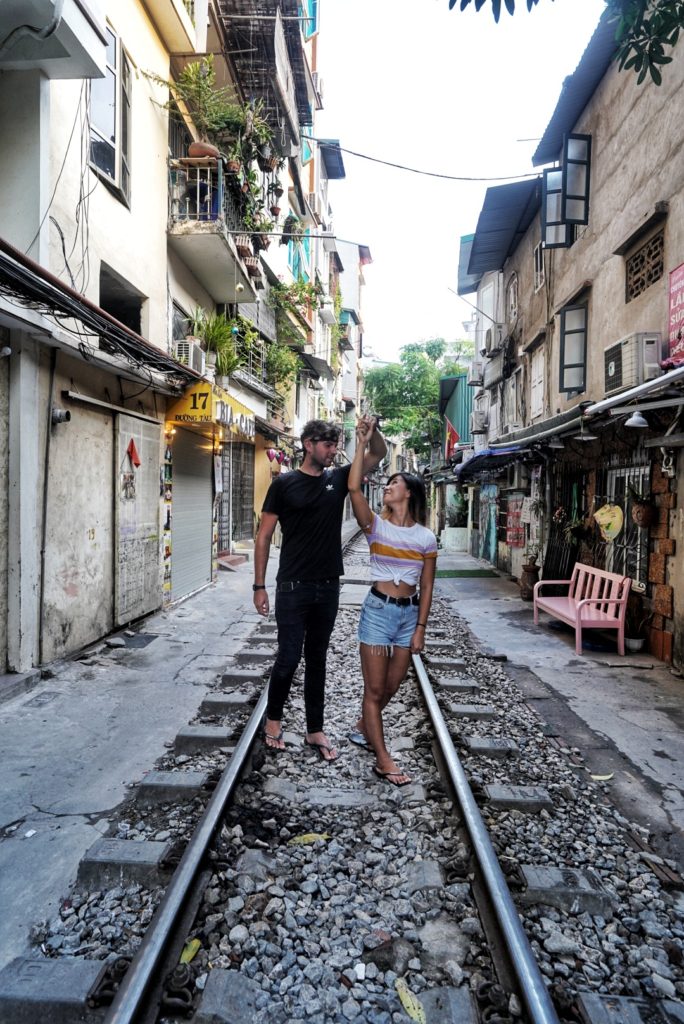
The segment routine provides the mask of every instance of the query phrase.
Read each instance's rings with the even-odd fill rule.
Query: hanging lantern
[[[282,451],[278,451],[276,456],[278,464],[282,464],[285,457],[285,453]]]
[[[282,462],[285,466],[289,466],[291,462],[291,459],[289,455],[284,455]]]
[[[277,457],[278,453],[274,448],[266,448],[266,454],[268,458],[271,462]]]

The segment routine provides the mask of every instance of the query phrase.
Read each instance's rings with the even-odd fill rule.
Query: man
[[[341,430],[330,422],[311,420],[304,426],[301,436],[304,457],[300,469],[275,478],[265,498],[255,545],[254,605],[259,613],[266,616],[270,608],[265,579],[271,539],[278,522],[282,528],[282,544],[276,587],[275,615],[278,628],[278,650],[269,683],[268,702],[263,735],[268,748],[281,751],[285,747],[281,725],[282,714],[303,649],[305,662],[304,697],[306,716],[306,743],[317,750],[322,760],[331,761],[338,757],[323,730],[326,656],[339,605],[339,578],[343,573],[341,527],[350,466],[333,468]],[[384,438],[375,430],[362,467],[366,473],[379,463],[387,451]]]

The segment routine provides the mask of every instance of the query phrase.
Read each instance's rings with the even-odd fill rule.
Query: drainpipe
[[[45,447],[42,508],[40,563],[39,604],[38,652],[39,665],[43,664],[44,608],[46,535],[47,531],[48,493],[49,469],[52,427],[52,415],[53,395],[57,356],[57,348],[52,347],[50,351],[50,375],[48,395]]]

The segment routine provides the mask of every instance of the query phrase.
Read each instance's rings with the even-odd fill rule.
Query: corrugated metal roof
[[[501,269],[506,259],[516,248],[533,219],[539,207],[541,198],[541,177],[488,188],[472,244],[467,271],[469,276],[481,275],[486,272]]]
[[[555,110],[532,159],[533,167],[556,161],[559,157],[562,147],[564,135],[572,130],[610,65],[616,49],[615,35],[616,29],[616,20],[609,20],[609,11],[602,14],[596,29],[580,60],[575,72],[565,79]]]
[[[473,242],[475,235],[471,234],[465,236],[461,236],[459,254],[458,275],[457,292],[460,296],[472,293],[477,291],[482,275],[480,274],[468,274],[468,268]]]

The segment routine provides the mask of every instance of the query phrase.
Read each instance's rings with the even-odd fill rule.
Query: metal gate
[[[220,554],[230,551],[231,541],[253,540],[254,534],[254,445],[246,443],[230,442],[222,446],[222,475],[223,489],[219,503],[218,546]]]
[[[172,599],[176,600],[193,592],[211,581],[212,550],[213,466],[211,443],[202,436],[180,428],[175,435],[173,443],[173,493],[172,516]]]

